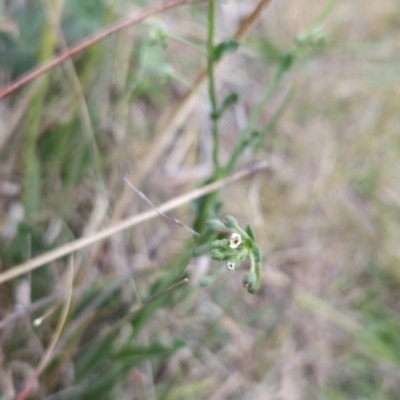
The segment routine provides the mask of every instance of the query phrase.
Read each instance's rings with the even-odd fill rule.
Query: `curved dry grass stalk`
[[[133,16],[118,22],[117,22],[110,27],[90,37],[85,39],[80,43],[45,63],[41,66],[35,68],[7,86],[4,89],[0,90],[0,99],[4,98],[17,90],[24,85],[60,64],[64,61],[72,57],[93,45],[94,44],[114,34],[151,16],[171,8],[186,4],[203,2],[207,0],[174,0],[154,7],[139,15]]]
[[[134,216],[133,216],[118,223],[91,236],[82,238],[66,244],[52,251],[48,252],[17,266],[0,274],[0,284],[15,278],[53,261],[86,247],[136,225],[159,216],[159,212],[154,209]],[[263,161],[240,171],[226,178],[217,181],[177,197],[157,207],[159,211],[165,213],[214,191],[218,190],[229,184],[252,174],[258,171],[267,169],[269,165],[268,161]]]
[[[72,298],[73,285],[74,277],[73,256],[71,256],[69,264],[70,268],[69,278],[68,285],[68,295],[67,299],[65,303],[55,331],[49,344],[45,352],[36,369],[34,374],[28,382],[24,390],[18,395],[17,400],[25,400],[29,395],[30,390],[34,382],[39,376],[43,370],[50,359],[66,322]]]

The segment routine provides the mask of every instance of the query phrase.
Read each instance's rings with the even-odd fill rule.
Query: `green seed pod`
[[[247,272],[242,281],[243,286],[247,288],[249,290],[257,287],[257,277],[255,273],[256,272],[250,271],[248,272]]]
[[[256,286],[251,288],[250,287],[247,289],[250,294],[256,294],[259,290],[259,285]]]

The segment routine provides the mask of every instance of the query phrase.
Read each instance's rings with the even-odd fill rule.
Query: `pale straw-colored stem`
[[[69,311],[72,298],[73,285],[74,277],[74,273],[73,256],[71,256],[69,264],[70,268],[69,278],[68,283],[68,296],[63,308],[56,328],[51,340],[36,369],[34,374],[28,382],[26,386],[22,392],[18,395],[17,400],[25,400],[28,396],[33,384],[38,378],[48,363],[52,355],[59,338],[67,320],[68,313]]]

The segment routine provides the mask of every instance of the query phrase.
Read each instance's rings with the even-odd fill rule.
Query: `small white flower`
[[[230,240],[230,248],[235,249],[239,246],[242,242],[241,236],[237,233],[232,233]]]
[[[235,263],[231,261],[228,261],[227,264],[227,268],[230,270],[234,270],[235,268]]]

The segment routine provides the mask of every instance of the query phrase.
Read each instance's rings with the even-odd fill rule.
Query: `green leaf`
[[[253,251],[254,257],[256,262],[261,262],[262,257],[262,253],[261,249],[257,246],[256,245],[253,249]]]
[[[292,65],[294,60],[294,56],[293,54],[289,52],[282,56],[280,66],[280,72],[283,73],[290,69],[290,68]]]
[[[227,96],[223,101],[221,106],[218,112],[212,117],[219,119],[225,112],[229,107],[237,102],[239,98],[238,94],[236,92],[232,92],[227,95]]]
[[[167,32],[165,27],[159,24],[155,24],[150,31],[149,35],[150,37],[150,44],[155,45],[159,45],[163,47],[167,46],[168,35],[167,37]]]
[[[282,54],[279,48],[275,46],[271,41],[265,40],[258,46],[261,53],[268,61],[272,62],[276,62],[280,60],[282,55]]]
[[[229,40],[221,43],[214,47],[213,56],[213,60],[216,61],[220,60],[225,54],[234,52],[238,49],[239,45],[238,41],[233,40]]]
[[[110,392],[115,388],[115,382],[124,382],[131,369],[145,360],[161,360],[163,361],[177,350],[185,346],[185,342],[180,339],[175,339],[171,346],[166,347],[155,341],[148,346],[143,346],[135,342],[130,341],[119,350],[115,354],[112,358],[106,360],[94,370],[88,371],[87,378],[82,385],[82,391],[79,396],[73,397],[87,400],[91,399],[95,400],[115,398],[114,396],[110,396]],[[97,378],[101,375],[101,379]]]
[[[206,275],[208,276],[203,276],[199,281],[199,286],[202,287],[206,287],[210,285],[215,279],[215,276],[213,275]]]
[[[221,268],[211,275],[207,275],[202,277],[199,281],[199,286],[201,287],[205,287],[211,285],[217,277],[218,278],[225,270],[225,268]]]
[[[245,229],[246,232],[253,241],[255,241],[255,237],[254,232],[250,225],[247,225]]]
[[[206,254],[209,254],[210,248],[210,244],[209,242],[199,245],[195,246],[193,250],[193,256],[195,257],[199,257]]]
[[[91,372],[97,368],[104,362],[107,360],[112,350],[113,343],[115,338],[113,335],[109,335],[100,341],[99,342],[95,341],[84,351],[78,353],[77,357],[77,361],[75,365],[76,377],[76,381],[79,382],[84,381]]]
[[[212,218],[207,221],[206,224],[212,231],[224,230],[225,229],[225,225],[218,219],[216,218]]]
[[[238,225],[238,221],[232,216],[228,215],[225,220],[224,222],[225,226],[231,229],[236,229]]]
[[[187,346],[184,340],[177,338],[176,337],[170,347],[166,347],[158,342],[151,343],[149,346],[142,346],[136,342],[132,343],[128,343],[124,346],[116,353],[115,358],[117,360],[123,359],[129,357],[133,364],[137,364],[143,361],[153,357],[167,357],[177,350],[181,348]]]
[[[243,238],[245,239],[244,242],[244,246],[248,249],[253,249],[254,245],[254,241],[250,238]]]
[[[283,100],[279,107],[272,116],[267,124],[262,130],[261,132],[253,132],[251,140],[251,143],[255,153],[259,151],[265,147],[266,138],[276,126],[280,120],[287,107],[290,103],[293,98],[295,91],[294,87],[292,87]]]

